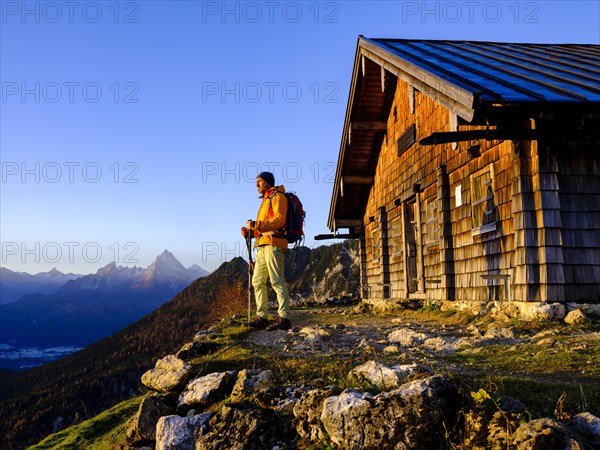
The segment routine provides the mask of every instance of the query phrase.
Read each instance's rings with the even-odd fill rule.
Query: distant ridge
[[[4,267],[0,267],[0,305],[16,301],[23,295],[36,293],[41,294],[52,294],[61,286],[67,282],[83,276],[71,273],[65,274],[54,268],[48,272],[44,272],[33,275],[23,272],[16,272]]]
[[[0,368],[20,370],[42,364],[114,333],[160,306],[206,272],[197,266],[187,269],[166,249],[146,268],[117,266],[113,261],[92,274],[70,279],[59,287],[55,287],[52,293],[35,292],[21,296],[18,301],[0,305],[0,345]],[[46,278],[60,279],[59,271],[51,272]],[[54,353],[45,349],[62,348],[62,353]],[[15,278],[14,273],[10,273],[11,278]]]

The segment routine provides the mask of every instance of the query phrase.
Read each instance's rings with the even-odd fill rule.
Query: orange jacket
[[[254,227],[256,240],[256,246],[265,245],[265,244],[287,249],[288,245],[287,239],[275,236],[275,232],[282,229],[285,225],[287,213],[288,203],[287,198],[281,194],[286,191],[283,186],[269,188],[264,194],[257,216]]]

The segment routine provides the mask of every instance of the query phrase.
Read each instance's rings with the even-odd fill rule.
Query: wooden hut
[[[446,300],[484,305],[493,301],[600,303],[600,46],[384,39],[370,39],[359,36],[327,227],[335,234],[360,239],[362,297],[369,302],[390,302],[407,299]]]

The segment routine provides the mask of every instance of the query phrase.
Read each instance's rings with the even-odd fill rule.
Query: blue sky
[[[238,230],[259,208],[254,179],[258,171],[271,169],[277,182],[298,193],[307,211],[307,246],[316,246],[312,236],[327,231],[326,223],[350,82],[357,36],[551,43],[600,43],[600,9],[598,1],[460,1],[456,2],[386,1],[264,1],[250,2],[154,1],[110,1],[86,2],[0,2],[0,158],[2,165],[0,203],[1,266],[34,274],[56,268],[64,272],[89,273],[112,261],[120,265],[146,266],[164,249],[170,249],[186,266],[196,263],[210,270],[246,250]]]

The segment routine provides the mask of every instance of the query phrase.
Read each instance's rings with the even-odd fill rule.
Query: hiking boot
[[[255,319],[249,322],[249,326],[254,328],[263,329],[267,328],[268,324],[268,320],[264,318],[257,316]]]
[[[266,331],[281,330],[287,330],[291,329],[291,323],[289,319],[285,318],[278,317],[274,323],[266,328],[268,330]]]

